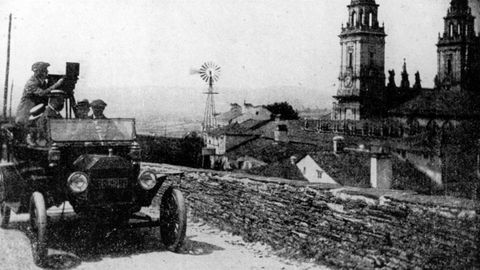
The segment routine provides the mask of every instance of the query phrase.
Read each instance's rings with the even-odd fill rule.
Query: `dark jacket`
[[[27,123],[30,111],[34,106],[41,103],[45,103],[47,99],[47,95],[49,92],[46,82],[41,80],[34,76],[32,76],[27,82],[24,88],[24,91],[20,102],[17,108],[15,123],[24,125]]]

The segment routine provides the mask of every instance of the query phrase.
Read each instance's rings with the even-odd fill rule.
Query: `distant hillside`
[[[172,121],[182,118],[193,119],[202,119],[205,105],[206,97],[203,93],[206,88],[201,84],[197,87],[176,87],[154,86],[142,86],[126,88],[106,89],[90,89],[84,92],[81,98],[95,99],[100,98],[105,100],[108,105],[105,112],[107,116],[124,117],[134,117],[138,119],[147,119],[151,117],[156,117]],[[332,97],[332,89],[312,89],[299,86],[280,86],[276,87],[272,87],[253,89],[246,89],[222,87],[218,87],[219,94],[215,95],[216,111],[221,112],[230,110],[230,104],[235,102],[240,103],[246,102],[254,104],[268,104],[286,101],[290,104],[297,110],[303,110],[308,107],[315,108],[330,108],[333,101]],[[120,93],[116,95],[112,95],[112,93]]]
[[[323,119],[332,112],[331,111],[330,109],[311,109],[307,108],[307,109],[300,111],[298,111],[299,117],[302,119]]]

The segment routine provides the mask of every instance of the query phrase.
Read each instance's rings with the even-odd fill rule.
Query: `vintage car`
[[[77,215],[82,218],[86,218],[95,222],[108,222],[118,227],[160,226],[160,239],[169,250],[176,251],[182,246],[186,230],[186,213],[184,199],[181,192],[170,185],[165,185],[164,176],[158,175],[151,171],[140,171],[140,148],[136,140],[135,119],[49,119],[46,142],[35,146],[24,141],[27,131],[10,124],[3,125],[1,129],[2,149],[2,162],[0,166],[0,197],[1,209],[0,218],[2,229],[9,226],[10,211],[30,214],[30,226],[33,233],[32,245],[33,255],[36,263],[41,264],[47,256],[47,209],[52,206],[59,206],[68,200]],[[140,208],[150,206],[160,189],[162,195],[159,201],[159,217],[154,217],[139,214]]]

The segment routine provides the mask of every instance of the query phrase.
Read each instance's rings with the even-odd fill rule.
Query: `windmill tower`
[[[221,68],[212,62],[205,62],[198,71],[195,71],[195,73],[198,73],[203,80],[208,83],[208,91],[203,93],[207,95],[207,96],[202,127],[202,135],[204,136],[211,130],[217,126],[215,107],[214,95],[219,93],[218,92],[214,92],[213,85],[219,78]]]

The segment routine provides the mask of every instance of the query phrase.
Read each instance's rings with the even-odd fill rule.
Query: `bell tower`
[[[368,118],[380,114],[383,108],[385,81],[384,67],[385,57],[385,35],[384,27],[379,25],[378,20],[378,6],[374,0],[352,0],[348,8],[349,17],[345,27],[343,25],[340,33],[341,57],[341,61],[339,77],[339,87],[335,97],[336,101],[333,105],[332,120],[358,120]]]
[[[444,19],[444,31],[442,35],[439,34],[439,40],[437,44],[438,70],[436,80],[436,86],[443,90],[449,91],[472,90],[480,91],[480,89],[472,89],[478,87],[478,79],[480,72],[479,63],[480,59],[479,55],[480,51],[480,37],[475,33],[474,26],[474,17],[468,4],[468,0],[452,0],[446,16]]]

